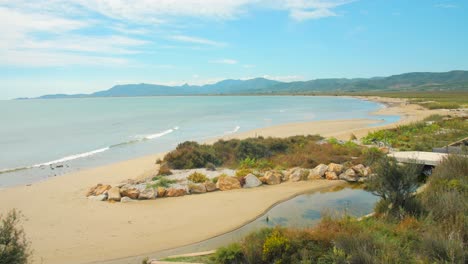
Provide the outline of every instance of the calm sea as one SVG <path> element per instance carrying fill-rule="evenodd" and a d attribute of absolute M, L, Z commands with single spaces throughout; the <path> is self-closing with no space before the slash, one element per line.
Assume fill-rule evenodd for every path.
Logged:
<path fill-rule="evenodd" d="M 182 141 L 189 140 L 201 141 L 218 136 L 264 127 L 286 123 L 325 120 L 360 118 L 380 119 L 387 123 L 398 121 L 399 116 L 377 116 L 369 114 L 383 106 L 377 103 L 350 98 L 335 97 L 273 96 L 199 96 L 195 97 L 155 97 L 34 100 L 0 101 L 0 188 L 20 184 L 25 184 L 85 168 L 93 167 L 114 162 L 170 150 Z"/>

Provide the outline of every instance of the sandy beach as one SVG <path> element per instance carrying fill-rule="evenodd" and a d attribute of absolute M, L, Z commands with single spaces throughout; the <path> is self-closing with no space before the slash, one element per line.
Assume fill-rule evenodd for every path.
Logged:
<path fill-rule="evenodd" d="M 25 217 L 23 225 L 28 238 L 32 241 L 34 263 L 83 263 L 134 256 L 185 245 L 196 242 L 227 232 L 240 226 L 253 219 L 275 203 L 302 192 L 322 189 L 344 184 L 340 181 L 315 181 L 291 183 L 257 188 L 204 194 L 126 204 L 89 201 L 84 195 L 89 188 L 98 183 L 115 184 L 129 178 L 133 179 L 152 175 L 156 169 L 155 160 L 163 154 L 153 155 L 69 174 L 53 178 L 27 186 L 19 186 L 0 190 L 0 214 L 12 208 L 20 209 Z M 359 138 L 371 131 L 385 128 L 380 126 L 367 127 L 379 121 L 363 119 L 350 120 L 326 121 L 280 125 L 232 135 L 223 138 L 243 138 L 255 136 L 267 136 L 284 137 L 304 134 L 316 134 L 348 140 L 352 132 Z M 407 104 L 402 99 L 380 98 L 360 98 L 385 103 L 386 107 L 379 110 L 376 114 L 383 115 L 401 115 L 402 119 L 395 124 L 384 126 L 389 127 L 416 121 L 435 113 L 448 113 L 443 110 L 426 110 L 417 105 Z"/>

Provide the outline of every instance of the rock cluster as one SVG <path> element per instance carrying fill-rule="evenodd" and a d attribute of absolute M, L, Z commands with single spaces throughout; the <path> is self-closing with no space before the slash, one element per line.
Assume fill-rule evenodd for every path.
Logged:
<path fill-rule="evenodd" d="M 276 185 L 286 181 L 293 182 L 324 179 L 329 180 L 343 180 L 349 182 L 364 182 L 372 173 L 370 168 L 360 164 L 352 166 L 346 166 L 341 164 L 331 163 L 329 164 L 320 164 L 312 169 L 307 169 L 298 167 L 289 169 L 284 171 L 275 170 L 271 170 L 264 172 L 255 171 L 241 178 L 234 177 L 223 174 L 219 177 L 216 183 L 210 180 L 203 183 L 195 183 L 190 181 L 183 177 L 172 180 L 171 184 L 163 185 L 169 187 L 162 187 L 159 183 L 160 179 L 150 179 L 143 181 L 128 180 L 115 186 L 102 184 L 98 184 L 89 189 L 86 195 L 89 200 L 100 201 L 109 201 L 126 203 L 138 200 L 152 200 L 157 198 L 170 197 L 178 197 L 190 194 L 201 194 L 218 190 L 222 191 L 226 191 L 243 188 L 255 188 L 264 185 Z"/>

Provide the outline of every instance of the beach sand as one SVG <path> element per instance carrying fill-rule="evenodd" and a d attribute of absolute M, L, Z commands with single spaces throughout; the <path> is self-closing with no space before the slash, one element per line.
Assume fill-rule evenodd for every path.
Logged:
<path fill-rule="evenodd" d="M 340 181 L 315 181 L 291 183 L 257 188 L 162 199 L 127 204 L 89 201 L 85 196 L 86 191 L 92 186 L 98 183 L 115 184 L 127 179 L 143 178 L 152 175 L 156 170 L 155 160 L 163 155 L 159 154 L 77 172 L 53 178 L 27 186 L 19 186 L 0 190 L 0 214 L 12 208 L 18 208 L 25 217 L 23 226 L 28 237 L 32 243 L 34 263 L 82 263 L 134 256 L 185 245 L 203 240 L 232 230 L 254 219 L 275 203 L 303 192 L 344 184 Z M 376 120 L 357 119 L 357 120 L 325 121 L 282 125 L 231 135 L 225 138 L 242 138 L 254 136 L 267 136 L 284 137 L 301 134 L 319 134 L 348 140 L 352 132 L 360 138 L 369 132 L 383 127 L 366 127 Z M 435 111 L 424 110 L 416 105 L 406 105 L 403 99 L 365 98 L 385 103 L 387 107 L 380 110 L 376 114 L 402 115 L 402 121 L 384 127 L 389 127 L 419 120 L 431 114 L 445 112 L 441 110 Z"/>

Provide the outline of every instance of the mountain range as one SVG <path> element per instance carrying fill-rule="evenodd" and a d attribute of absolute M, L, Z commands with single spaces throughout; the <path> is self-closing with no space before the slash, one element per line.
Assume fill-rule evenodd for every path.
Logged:
<path fill-rule="evenodd" d="M 317 94 L 340 93 L 386 92 L 419 91 L 468 91 L 468 71 L 454 71 L 437 73 L 431 72 L 417 72 L 407 73 L 385 77 L 363 78 L 355 78 L 351 79 L 343 78 L 321 79 L 306 81 L 283 82 L 261 78 L 257 78 L 246 80 L 234 80 L 230 79 L 221 81 L 214 84 L 209 84 L 200 86 L 187 84 L 179 86 L 171 86 L 152 84 L 133 84 L 117 85 L 109 89 L 89 94 L 54 94 L 37 97 L 39 99 L 72 98 L 99 97 L 124 97 L 147 96 L 190 95 L 245 95 L 276 94 Z"/>

